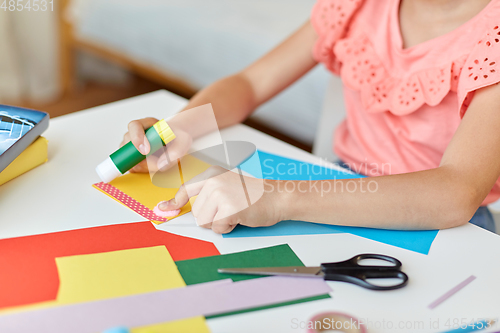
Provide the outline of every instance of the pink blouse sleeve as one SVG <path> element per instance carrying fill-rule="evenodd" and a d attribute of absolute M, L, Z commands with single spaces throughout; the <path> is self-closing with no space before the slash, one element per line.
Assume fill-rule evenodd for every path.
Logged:
<path fill-rule="evenodd" d="M 354 13 L 360 6 L 363 0 L 318 0 L 313 8 L 311 16 L 311 22 L 318 35 L 318 39 L 313 49 L 313 56 L 315 60 L 324 64 L 329 70 L 338 75 L 340 70 L 340 65 L 335 59 L 333 50 L 335 43 L 345 35 L 351 18 Z"/>
<path fill-rule="evenodd" d="M 477 44 L 469 55 L 461 72 L 457 90 L 460 114 L 460 117 L 463 117 L 471 101 L 476 90 L 495 84 L 500 82 L 500 18 L 498 23 L 492 23 L 485 34 L 483 38 L 479 40 Z"/>

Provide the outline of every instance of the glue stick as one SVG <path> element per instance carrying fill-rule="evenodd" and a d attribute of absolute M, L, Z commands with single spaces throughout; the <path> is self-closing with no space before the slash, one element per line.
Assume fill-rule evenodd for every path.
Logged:
<path fill-rule="evenodd" d="M 109 182 L 117 177 L 122 175 L 146 158 L 146 155 L 141 154 L 130 141 L 129 142 L 123 146 L 110 155 L 110 156 L 96 167 L 96 171 L 103 182 Z M 162 119 L 146 130 L 145 134 L 150 144 L 150 151 L 147 156 L 151 155 L 163 146 L 175 139 L 175 135 L 165 120 Z"/>

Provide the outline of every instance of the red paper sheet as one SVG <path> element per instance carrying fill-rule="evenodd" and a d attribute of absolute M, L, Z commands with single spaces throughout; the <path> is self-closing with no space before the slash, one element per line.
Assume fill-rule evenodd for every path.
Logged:
<path fill-rule="evenodd" d="M 60 257 L 113 251 L 162 245 L 166 246 L 174 261 L 184 260 L 216 255 L 220 254 L 213 243 L 181 236 L 158 230 L 149 222 L 139 222 L 90 228 L 0 240 L 0 308 L 31 304 L 56 299 L 59 286 L 59 280 L 55 258 Z"/>

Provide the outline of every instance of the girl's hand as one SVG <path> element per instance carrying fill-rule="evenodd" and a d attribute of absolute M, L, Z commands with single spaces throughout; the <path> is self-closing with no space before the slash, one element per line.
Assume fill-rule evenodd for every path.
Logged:
<path fill-rule="evenodd" d="M 206 228 L 210 228 L 215 232 L 221 234 L 230 232 L 239 224 L 252 227 L 267 226 L 273 225 L 280 221 L 281 214 L 276 193 L 272 191 L 264 192 L 264 180 L 248 177 L 244 177 L 220 167 L 210 167 L 209 169 L 182 185 L 174 199 L 159 204 L 159 209 L 165 211 L 173 211 L 181 208 L 194 196 L 198 196 L 192 207 L 192 212 L 198 225 Z"/>
<path fill-rule="evenodd" d="M 192 140 L 191 136 L 186 132 L 178 128 L 170 126 L 177 137 L 167 145 L 168 158 L 164 153 L 159 157 L 152 155 L 146 160 L 142 161 L 129 171 L 134 172 L 143 172 L 145 173 L 150 171 L 154 172 L 159 169 L 164 170 L 168 169 L 171 165 L 176 165 L 176 160 L 184 156 L 191 146 Z M 145 135 L 145 130 L 154 125 L 159 119 L 149 117 L 137 120 L 131 121 L 128 126 L 128 131 L 124 136 L 123 140 L 120 145 L 120 147 L 131 141 L 136 148 L 144 155 L 150 154 L 150 144 Z"/>

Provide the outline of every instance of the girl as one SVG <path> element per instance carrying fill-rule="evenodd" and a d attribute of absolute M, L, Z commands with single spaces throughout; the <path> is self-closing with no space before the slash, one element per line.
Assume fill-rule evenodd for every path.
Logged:
<path fill-rule="evenodd" d="M 391 174 L 380 174 L 372 179 L 379 185 L 375 193 L 358 190 L 351 192 L 333 192 L 323 196 L 315 191 L 266 191 L 261 199 L 246 209 L 240 209 L 245 198 L 238 194 L 232 185 L 240 183 L 239 175 L 231 172 L 194 184 L 185 184 L 173 199 L 160 205 L 161 210 L 176 210 L 186 204 L 190 196 L 199 194 L 192 210 L 199 224 L 218 233 L 228 233 L 238 224 L 253 226 L 268 226 L 283 220 L 300 220 L 330 224 L 399 229 L 439 229 L 455 227 L 470 221 L 493 232 L 494 224 L 486 205 L 500 198 L 500 80 L 500 0 L 319 0 L 312 11 L 311 20 L 276 48 L 241 72 L 210 85 L 191 99 L 186 109 L 208 103 L 212 104 L 220 129 L 247 119 L 255 108 L 273 97 L 320 63 L 343 79 L 347 117 L 334 133 L 334 151 L 345 163 L 372 176 L 371 168 L 390 163 Z M 181 113 L 169 123 L 178 137 L 169 148 L 170 158 L 179 158 L 187 151 L 193 139 L 203 134 L 202 123 Z M 157 119 L 147 118 L 130 122 L 124 142 L 131 140 L 142 153 L 149 153 L 149 144 L 144 136 L 144 129 L 152 125 Z M 249 191 L 258 188 L 260 181 L 251 178 L 244 180 Z M 142 162 L 133 171 L 146 173 L 147 165 Z M 335 183 L 347 180 L 330 180 L 331 188 L 338 188 Z M 160 159 L 157 166 L 165 167 L 166 159 Z"/>

